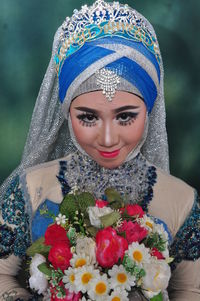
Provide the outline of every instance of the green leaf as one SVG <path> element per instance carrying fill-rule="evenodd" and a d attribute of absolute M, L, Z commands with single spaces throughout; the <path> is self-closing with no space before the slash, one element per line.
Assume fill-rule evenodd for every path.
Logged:
<path fill-rule="evenodd" d="M 163 301 L 163 296 L 161 292 L 159 294 L 150 299 L 150 301 Z"/>
<path fill-rule="evenodd" d="M 48 265 L 44 262 L 42 263 L 37 267 L 41 272 L 49 277 L 51 277 L 52 271 L 51 273 L 51 269 L 47 266 Z"/>
<path fill-rule="evenodd" d="M 79 209 L 78 206 L 76 199 L 76 196 L 72 194 L 67 194 L 69 195 L 66 195 L 60 205 L 60 213 L 64 215 L 70 219 L 73 220 L 74 216 L 75 216 L 75 212 Z"/>
<path fill-rule="evenodd" d="M 92 194 L 91 194 L 87 192 L 84 192 L 76 196 L 77 198 L 78 205 L 80 210 L 83 214 L 86 214 L 87 212 L 87 208 L 91 206 L 95 206 L 95 200 Z"/>
<path fill-rule="evenodd" d="M 44 244 L 45 240 L 44 237 L 42 237 L 37 240 L 27 249 L 26 254 L 31 257 L 32 257 L 37 253 L 42 255 L 47 256 L 51 247 Z"/>
<path fill-rule="evenodd" d="M 114 209 L 118 209 L 122 207 L 122 205 L 123 201 L 121 196 L 115 189 L 111 188 L 107 188 L 105 191 L 105 194 L 109 203 L 110 203 L 110 207 Z"/>
<path fill-rule="evenodd" d="M 87 230 L 89 234 L 93 237 L 95 237 L 97 233 L 97 232 L 100 230 L 95 227 L 91 226 L 90 226 L 86 228 L 88 229 Z"/>
<path fill-rule="evenodd" d="M 121 216 L 119 212 L 113 211 L 115 212 L 112 212 L 108 214 L 101 217 L 100 216 L 101 223 L 104 228 L 110 226 L 111 226 L 117 222 L 120 218 Z"/>

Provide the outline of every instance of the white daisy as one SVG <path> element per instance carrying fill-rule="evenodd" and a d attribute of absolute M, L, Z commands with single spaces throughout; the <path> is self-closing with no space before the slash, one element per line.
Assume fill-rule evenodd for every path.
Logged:
<path fill-rule="evenodd" d="M 112 269 L 108 271 L 108 275 L 109 274 L 111 278 L 109 281 L 110 281 L 110 285 L 112 289 L 118 288 L 123 289 L 131 290 L 131 287 L 135 286 L 135 277 L 128 273 L 127 272 L 123 266 L 124 265 L 116 266 L 118 265 L 114 265 Z"/>
<path fill-rule="evenodd" d="M 109 301 L 129 301 L 128 296 L 128 292 L 124 290 L 119 289 L 121 288 L 116 288 L 109 297 L 108 300 Z"/>
<path fill-rule="evenodd" d="M 99 274 L 99 270 L 96 270 L 92 267 L 94 266 L 83 266 L 83 267 L 76 269 L 75 275 L 75 279 L 74 284 L 78 291 L 82 291 L 80 292 L 85 293 L 87 292 L 89 287 L 92 280 L 98 278 Z"/>
<path fill-rule="evenodd" d="M 55 218 L 57 226 L 58 225 L 64 225 L 65 224 L 67 219 L 66 220 L 66 216 L 61 214 L 60 212 L 59 215 Z"/>
<path fill-rule="evenodd" d="M 154 231 L 155 232 L 159 233 L 161 236 L 166 242 L 167 244 L 169 239 L 168 233 L 165 231 L 163 224 L 155 224 Z"/>
<path fill-rule="evenodd" d="M 141 265 L 145 262 L 149 262 L 151 257 L 150 252 L 149 254 L 149 249 L 144 246 L 144 244 L 139 244 L 138 242 L 134 242 L 130 245 L 129 246 L 128 251 L 126 251 L 131 259 L 138 265 Z"/>
<path fill-rule="evenodd" d="M 72 259 L 70 261 L 71 266 L 75 268 L 79 268 L 85 266 L 85 265 L 89 265 L 89 257 L 84 255 L 85 254 L 78 254 L 78 255 L 75 253 L 74 252 Z"/>
<path fill-rule="evenodd" d="M 65 284 L 65 288 L 69 290 L 71 292 L 75 292 L 77 293 L 78 291 L 75 286 L 74 284 L 75 280 L 75 277 L 76 269 L 74 269 L 70 267 L 68 269 L 64 271 L 63 283 Z"/>
<path fill-rule="evenodd" d="M 109 282 L 106 274 L 101 275 L 103 276 L 98 275 L 100 276 L 93 278 L 90 284 L 90 287 L 88 291 L 88 294 L 91 299 L 97 301 L 103 301 L 108 300 L 108 296 L 110 289 Z"/>
<path fill-rule="evenodd" d="M 154 222 L 151 218 L 146 215 L 144 215 L 143 218 L 138 219 L 138 221 L 140 224 L 142 226 L 147 229 L 147 230 L 151 232 L 152 230 L 153 232 L 155 224 Z"/>

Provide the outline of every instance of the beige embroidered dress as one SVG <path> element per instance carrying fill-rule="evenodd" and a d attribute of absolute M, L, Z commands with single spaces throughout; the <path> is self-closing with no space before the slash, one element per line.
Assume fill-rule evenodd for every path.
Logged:
<path fill-rule="evenodd" d="M 172 275 L 168 291 L 170 300 L 173 301 L 200 301 L 200 246 L 199 219 L 200 213 L 199 200 L 194 189 L 182 181 L 164 172 L 148 163 L 146 160 L 142 159 L 144 173 L 142 181 L 148 178 L 148 184 L 142 187 L 145 191 L 141 192 L 143 199 L 141 203 L 143 207 L 149 214 L 158 218 L 166 224 L 173 238 L 173 242 L 171 246 L 171 253 L 175 258 Z M 31 222 L 37 209 L 45 200 L 49 200 L 54 203 L 58 204 L 63 200 L 63 195 L 73 182 L 72 178 L 69 182 L 66 177 L 69 164 L 74 156 L 73 154 L 61 160 L 57 160 L 37 166 L 26 171 L 26 174 L 15 178 L 8 191 L 1 206 L 1 217 L 0 252 L 1 256 L 0 263 L 0 300 L 3 301 L 5 296 L 12 292 L 15 296 L 14 299 L 20 298 L 24 299 L 28 299 L 29 293 L 23 288 L 21 288 L 16 279 L 20 266 L 21 261 L 26 249 L 30 243 Z M 86 174 L 77 174 L 75 169 L 76 181 L 81 179 L 80 183 L 83 187 L 83 178 L 86 177 L 86 183 L 88 179 Z M 119 187 L 124 183 L 116 183 L 115 188 Z M 127 175 L 127 166 L 125 164 L 124 169 Z M 130 173 L 130 177 L 134 177 L 129 168 Z M 105 177 L 105 169 L 102 176 Z M 133 160 L 138 160 L 139 156 Z M 120 176 L 124 176 L 119 171 Z M 72 175 L 73 163 L 71 169 Z M 96 185 L 98 187 L 98 178 Z M 135 168 L 134 162 L 133 169 Z"/>

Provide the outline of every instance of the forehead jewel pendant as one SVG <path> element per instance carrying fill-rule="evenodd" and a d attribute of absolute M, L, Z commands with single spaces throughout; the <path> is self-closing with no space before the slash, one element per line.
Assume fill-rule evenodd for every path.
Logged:
<path fill-rule="evenodd" d="M 116 92 L 117 87 L 120 82 L 120 78 L 114 71 L 103 68 L 102 68 L 95 73 L 96 79 L 96 83 L 100 88 L 103 92 L 103 93 L 106 97 L 108 101 L 112 101 L 112 99 L 114 96 Z"/>

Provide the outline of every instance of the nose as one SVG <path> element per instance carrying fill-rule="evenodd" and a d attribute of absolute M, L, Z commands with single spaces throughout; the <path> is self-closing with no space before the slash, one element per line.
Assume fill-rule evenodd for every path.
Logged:
<path fill-rule="evenodd" d="M 119 134 L 117 129 L 113 123 L 111 122 L 104 122 L 101 127 L 99 134 L 98 141 L 99 145 L 105 147 L 110 148 L 118 144 L 119 144 Z"/>

